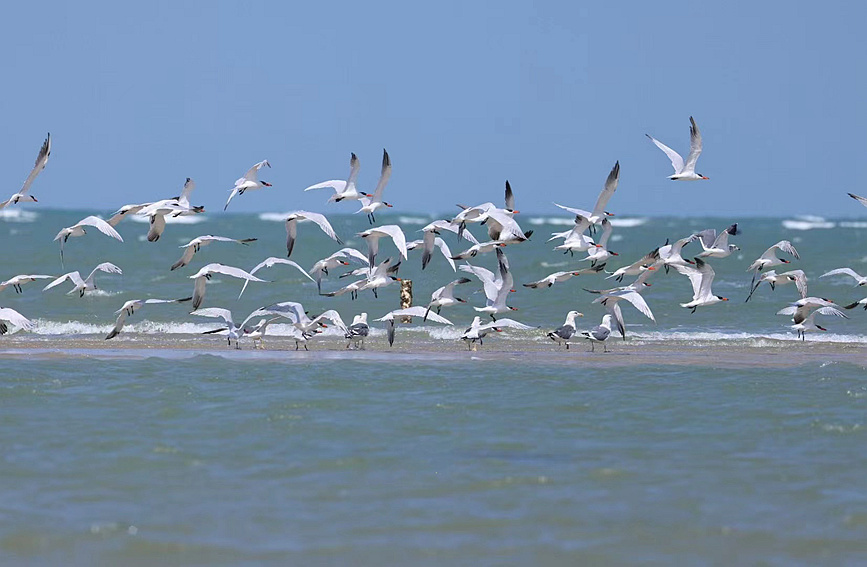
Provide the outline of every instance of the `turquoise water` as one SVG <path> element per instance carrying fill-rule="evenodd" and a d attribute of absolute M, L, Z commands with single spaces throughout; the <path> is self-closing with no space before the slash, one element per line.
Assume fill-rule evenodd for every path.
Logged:
<path fill-rule="evenodd" d="M 120 337 L 104 342 L 119 307 L 128 299 L 186 297 L 193 290 L 189 275 L 206 263 L 219 262 L 249 269 L 267 256 L 285 256 L 285 233 L 280 214 L 197 216 L 197 224 L 169 225 L 159 243 L 144 242 L 145 224 L 127 221 L 118 226 L 125 243 L 90 234 L 66 243 L 66 268 L 88 272 L 100 261 L 113 261 L 125 274 L 98 276 L 99 291 L 79 299 L 31 282 L 20 295 L 8 288 L 0 293 L 0 305 L 16 309 L 36 322 L 33 332 L 0 337 L 4 373 L 0 381 L 0 564 L 429 564 L 859 565 L 867 563 L 867 499 L 865 425 L 867 316 L 860 308 L 821 323 L 830 329 L 799 342 L 778 310 L 797 297 L 794 286 L 760 289 L 749 304 L 747 265 L 775 241 L 791 238 L 802 258 L 789 266 L 806 270 L 811 293 L 849 304 L 865 293 L 844 278 L 817 278 L 842 265 L 863 271 L 867 225 L 857 220 L 805 221 L 743 219 L 739 254 L 712 263 L 718 274 L 713 289 L 732 300 L 691 314 L 678 306 L 692 295 L 682 275 L 656 274 L 645 296 L 656 316 L 656 324 L 626 308 L 629 341 L 612 340 L 610 355 L 592 354 L 581 344 L 566 352 L 544 337 L 574 308 L 584 312 L 583 327 L 597 325 L 604 311 L 580 288 L 611 288 L 613 280 L 581 276 L 547 290 L 528 290 L 519 285 L 582 263 L 551 250 L 547 235 L 566 228 L 556 216 L 520 219 L 537 233 L 530 242 L 506 248 L 516 280 L 512 317 L 541 330 L 500 332 L 474 354 L 456 339 L 485 301 L 473 286 L 462 294 L 470 304 L 442 311 L 455 326 L 402 326 L 391 349 L 377 324 L 364 352 L 346 351 L 334 335 L 310 343 L 310 352 L 286 352 L 289 342 L 272 343 L 267 351 L 226 351 L 224 338 L 199 333 L 215 327 L 178 305 L 148 306 L 130 318 Z M 300 301 L 314 314 L 332 307 L 348 320 L 363 310 L 376 318 L 397 307 L 397 287 L 373 296 L 326 298 L 286 267 L 263 273 L 273 283 L 251 284 L 239 302 L 239 282 L 219 277 L 209 284 L 204 306 L 231 308 L 239 321 L 256 307 L 277 301 Z M 62 274 L 54 234 L 89 213 L 40 210 L 0 222 L 0 238 L 15 245 L 0 248 L 4 279 L 20 273 Z M 628 263 L 664 242 L 704 228 L 724 228 L 738 219 L 671 219 L 634 219 L 616 228 L 610 247 L 621 254 L 613 268 Z M 418 304 L 455 275 L 439 255 L 423 273 L 419 252 L 411 252 L 399 275 L 413 280 Z M 207 233 L 260 240 L 248 247 L 214 244 L 201 250 L 187 269 L 168 271 L 186 240 Z M 302 225 L 293 258 L 306 268 L 338 247 L 311 225 Z M 331 221 L 346 243 L 364 248 L 354 234 L 367 226 L 363 217 L 337 214 Z M 401 223 L 411 240 L 430 218 L 385 216 L 380 221 Z M 322 285 L 327 291 L 345 284 L 334 273 Z M 474 263 L 494 269 L 493 256 L 481 256 Z M 383 243 L 381 255 L 396 254 L 390 243 Z"/>
<path fill-rule="evenodd" d="M 187 564 L 681 564 L 856 565 L 867 560 L 867 494 L 864 415 L 867 401 L 864 367 L 830 362 L 780 371 L 653 366 L 609 369 L 532 362 L 448 361 L 441 358 L 372 356 L 356 361 L 235 361 L 212 355 L 165 357 L 7 360 L 1 387 L 0 553 L 5 563 L 120 564 L 182 563 Z"/>

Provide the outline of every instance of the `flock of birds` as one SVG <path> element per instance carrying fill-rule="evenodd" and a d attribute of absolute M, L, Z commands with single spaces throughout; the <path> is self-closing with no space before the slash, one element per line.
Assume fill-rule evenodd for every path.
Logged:
<path fill-rule="evenodd" d="M 509 328 L 530 330 L 538 328 L 501 316 L 517 309 L 507 304 L 514 282 L 505 248 L 527 241 L 534 231 L 524 231 L 517 222 L 514 194 L 507 180 L 503 208 L 491 202 L 465 207 L 453 218 L 433 221 L 422 229 L 423 239 L 409 242 L 399 224 L 378 225 L 356 234 L 368 244 L 366 252 L 345 246 L 315 263 L 309 272 L 290 259 L 297 243 L 299 222 L 310 221 L 342 247 L 343 243 L 324 214 L 305 211 L 290 212 L 285 220 L 287 257 L 268 257 L 251 270 L 210 262 L 188 277 L 193 280 L 192 296 L 178 299 L 139 299 L 127 301 L 117 312 L 116 324 L 105 340 L 119 336 L 128 318 L 147 304 L 190 303 L 192 315 L 223 320 L 220 327 L 206 332 L 226 334 L 228 345 L 239 349 L 242 338 L 262 348 L 269 323 L 287 320 L 297 350 L 331 323 L 345 335 L 348 348 L 363 348 L 370 331 L 367 313 L 357 314 L 348 326 L 334 308 L 311 317 L 301 303 L 290 301 L 274 303 L 255 310 L 238 325 L 227 308 L 203 307 L 208 281 L 216 274 L 244 280 L 239 299 L 250 282 L 266 282 L 255 273 L 279 265 L 291 266 L 316 285 L 321 297 L 351 296 L 370 290 L 377 297 L 379 290 L 401 280 L 396 274 L 411 250 L 422 249 L 422 269 L 428 267 L 438 249 L 454 272 L 466 273 L 435 290 L 427 304 L 394 310 L 373 321 L 385 323 L 389 345 L 393 344 L 396 325 L 412 317 L 452 326 L 452 322 L 441 315 L 441 310 L 467 301 L 456 296 L 456 289 L 477 279 L 487 300 L 461 337 L 473 349 L 490 333 Z M 635 277 L 630 284 L 590 291 L 606 311 L 599 326 L 580 331 L 575 321 L 583 313 L 569 310 L 563 324 L 546 336 L 567 348 L 576 342 L 601 343 L 607 353 L 606 342 L 616 330 L 625 340 L 626 327 L 621 306 L 623 301 L 654 322 L 654 316 L 643 295 L 652 274 L 672 270 L 687 277 L 692 287 L 692 299 L 679 304 L 692 311 L 729 300 L 712 292 L 715 273 L 709 261 L 723 259 L 740 249 L 728 240 L 739 233 L 737 223 L 721 231 L 710 228 L 658 247 L 630 264 L 608 271 L 607 266 L 617 254 L 606 248 L 613 229 L 606 206 L 618 187 L 620 164 L 615 163 L 592 210 L 554 204 L 574 216 L 574 225 L 567 231 L 552 234 L 549 241 L 562 240 L 554 249 L 571 255 L 584 253 L 590 267 L 552 273 L 523 287 L 543 290 L 581 274 L 602 273 L 622 285 L 624 277 Z M 827 299 L 807 296 L 807 278 L 801 269 L 778 273 L 773 269 L 791 262 L 783 254 L 798 259 L 800 255 L 788 239 L 773 244 L 746 269 L 753 274 L 747 302 L 764 282 L 772 288 L 792 282 L 801 297 L 777 313 L 792 316 L 792 328 L 802 340 L 810 330 L 827 330 L 816 322 L 817 315 L 846 317 L 841 307 Z M 136 214 L 149 218 L 148 242 L 158 241 L 166 228 L 166 218 L 201 214 L 205 209 L 190 202 L 195 183 L 188 178 L 179 196 L 151 202 L 124 205 L 107 220 L 91 215 L 57 233 L 61 262 L 69 238 L 86 236 L 88 227 L 123 242 L 115 227 L 124 219 Z M 393 206 L 382 199 L 392 171 L 391 159 L 384 149 L 380 178 L 372 194 L 357 189 L 360 164 L 353 152 L 347 180 L 329 180 L 307 187 L 305 191 L 324 189 L 334 191 L 327 203 L 358 201 L 372 226 L 379 210 Z M 98 272 L 122 274 L 120 267 L 103 261 L 85 279 L 77 270 L 58 276 L 21 274 L 0 282 L 0 291 L 10 286 L 20 294 L 24 284 L 42 279 L 51 280 L 42 291 L 48 291 L 69 281 L 73 287 L 67 294 L 83 295 L 97 288 L 95 278 Z M 669 180 L 708 180 L 694 169 L 703 147 L 698 124 L 690 117 L 690 151 L 685 160 L 675 151 L 648 135 L 649 139 L 668 156 L 675 171 Z M 219 242 L 247 245 L 257 239 L 202 235 L 183 245 L 183 254 L 170 268 L 171 272 L 189 265 L 204 246 Z M 35 165 L 20 190 L 0 205 L 0 209 L 23 202 L 36 202 L 30 187 L 47 164 L 51 150 L 50 134 L 41 147 Z M 272 186 L 258 177 L 262 168 L 271 167 L 266 159 L 253 166 L 235 182 L 224 208 L 247 192 Z M 322 293 L 322 280 L 337 266 L 358 266 L 348 274 L 358 276 L 354 282 L 332 291 Z M 28 331 L 35 324 L 13 308 L 0 307 L 0 335 L 8 331 L 7 323 Z M 401 258 L 377 261 L 381 239 L 391 240 Z M 857 286 L 867 285 L 867 278 L 846 267 L 825 272 L 821 277 L 843 275 L 855 278 Z M 494 251 L 498 264 L 495 272 L 469 262 Z M 466 249 L 454 255 L 443 238 L 444 233 L 452 233 L 458 242 L 466 241 Z M 467 227 L 485 224 L 488 239 L 480 242 Z M 682 256 L 684 246 L 697 241 L 702 249 L 691 258 Z M 844 308 L 867 307 L 867 297 Z M 866 198 L 850 195 L 867 207 Z"/>

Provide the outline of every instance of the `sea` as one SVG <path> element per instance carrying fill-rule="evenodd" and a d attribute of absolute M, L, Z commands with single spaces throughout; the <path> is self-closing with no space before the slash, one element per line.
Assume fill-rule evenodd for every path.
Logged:
<path fill-rule="evenodd" d="M 217 275 L 209 282 L 203 307 L 227 307 L 238 323 L 259 307 L 282 301 L 300 301 L 311 316 L 335 308 L 345 322 L 366 311 L 373 329 L 364 349 L 352 350 L 333 324 L 297 350 L 287 324 L 273 323 L 260 350 L 242 339 L 240 351 L 228 345 L 217 320 L 190 315 L 189 304 L 150 304 L 132 314 L 117 339 L 105 340 L 124 301 L 189 297 L 193 272 L 213 261 L 249 270 L 267 257 L 286 257 L 285 211 L 253 214 L 207 213 L 170 221 L 159 242 L 146 242 L 147 223 L 135 218 L 118 224 L 123 244 L 93 230 L 64 244 L 63 266 L 55 234 L 87 215 L 112 211 L 55 211 L 37 206 L 0 211 L 0 280 L 19 274 L 60 275 L 77 269 L 85 278 L 99 262 L 113 262 L 124 274 L 96 274 L 97 290 L 78 297 L 67 283 L 44 292 L 47 279 L 0 291 L 0 306 L 15 309 L 35 323 L 30 331 L 12 329 L 0 339 L 0 565 L 867 565 L 867 312 L 860 307 L 816 319 L 827 331 L 811 330 L 802 342 L 779 311 L 799 297 L 794 286 L 760 287 L 749 302 L 749 264 L 780 239 L 790 240 L 801 256 L 781 269 L 804 269 L 810 294 L 848 305 L 867 296 L 848 276 L 818 277 L 833 268 L 848 267 L 867 276 L 867 219 L 615 217 L 608 270 L 629 264 L 667 241 L 737 222 L 741 233 L 729 240 L 741 248 L 728 258 L 708 260 L 715 270 L 714 292 L 729 300 L 691 312 L 679 306 L 693 296 L 687 277 L 659 270 L 644 293 L 655 322 L 624 303 L 627 337 L 613 336 L 602 346 L 576 342 L 568 350 L 545 336 L 576 309 L 581 330 L 598 326 L 605 311 L 588 291 L 623 285 L 601 274 L 583 275 L 538 291 L 522 286 L 553 272 L 587 267 L 582 254 L 559 253 L 547 238 L 572 226 L 569 216 L 520 214 L 516 218 L 532 239 L 505 248 L 515 281 L 508 317 L 535 328 L 527 331 L 504 328 L 471 348 L 459 338 L 485 300 L 478 281 L 457 287 L 467 304 L 441 310 L 453 324 L 401 323 L 390 347 L 382 324 L 372 321 L 399 307 L 399 284 L 351 297 L 320 297 L 315 284 L 287 265 L 261 270 L 239 300 L 242 281 Z M 357 233 L 371 226 L 363 215 L 328 215 L 343 245 L 330 240 L 313 223 L 301 223 L 292 259 L 306 269 L 344 245 L 367 250 Z M 433 290 L 459 277 L 438 251 L 424 272 L 417 249 L 402 261 L 398 276 L 412 281 L 415 304 L 426 305 Z M 259 239 L 247 245 L 218 242 L 202 248 L 187 267 L 171 271 L 184 243 L 204 234 Z M 411 241 L 432 218 L 426 215 L 381 214 L 376 224 L 400 224 Z M 350 283 L 338 267 L 322 280 L 323 293 Z M 495 254 L 479 254 L 469 262 L 496 272 Z M 455 254 L 469 246 L 449 233 L 441 235 Z M 393 244 L 383 239 L 378 258 L 399 256 Z M 486 227 L 469 226 L 481 241 Z M 698 254 L 693 242 L 683 255 Z"/>

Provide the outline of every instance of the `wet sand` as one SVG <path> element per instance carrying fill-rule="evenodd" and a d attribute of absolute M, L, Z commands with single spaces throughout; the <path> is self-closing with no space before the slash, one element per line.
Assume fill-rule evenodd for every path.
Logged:
<path fill-rule="evenodd" d="M 472 360 L 532 364 L 612 366 L 654 365 L 692 366 L 707 368 L 735 368 L 750 367 L 787 368 L 813 364 L 820 365 L 836 363 L 867 365 L 867 347 L 863 344 L 810 341 L 785 341 L 766 338 L 743 340 L 685 341 L 655 341 L 643 339 L 613 340 L 607 343 L 609 353 L 604 353 L 602 345 L 596 345 L 594 353 L 588 343 L 573 344 L 568 350 L 551 342 L 536 340 L 523 341 L 490 339 L 470 350 L 461 340 L 439 340 L 413 335 L 410 340 L 399 340 L 390 348 L 383 337 L 370 337 L 364 350 L 347 349 L 345 340 L 338 337 L 319 337 L 309 343 L 306 352 L 303 345 L 296 351 L 294 340 L 284 337 L 268 337 L 264 349 L 254 349 L 249 342 L 242 343 L 242 350 L 227 347 L 225 339 L 183 335 L 126 335 L 110 341 L 95 335 L 59 336 L 21 335 L 2 337 L 0 358 L 59 358 L 140 359 L 149 357 L 186 358 L 206 354 L 241 361 L 277 361 L 352 360 L 389 361 L 399 364 L 425 363 L 442 364 Z"/>

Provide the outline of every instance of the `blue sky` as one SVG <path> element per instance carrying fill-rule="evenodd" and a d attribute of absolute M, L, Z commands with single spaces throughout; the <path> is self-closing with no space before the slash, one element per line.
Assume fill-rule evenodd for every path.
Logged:
<path fill-rule="evenodd" d="M 354 204 L 325 205 L 326 192 L 301 192 L 308 184 L 347 176 L 350 151 L 361 159 L 360 187 L 374 188 L 384 146 L 395 164 L 386 197 L 401 212 L 453 212 L 455 203 L 501 202 L 504 180 L 510 179 L 522 211 L 558 214 L 551 201 L 590 209 L 613 162 L 621 161 L 621 184 L 608 209 L 620 214 L 862 216 L 866 213 L 845 192 L 867 194 L 867 111 L 867 43 L 861 37 L 867 9 L 862 3 L 748 2 L 593 3 L 563 2 L 314 3 L 244 2 L 67 3 L 50 1 L 5 5 L 3 104 L 0 166 L 7 183 L 3 198 L 19 189 L 48 130 L 54 139 L 51 161 L 31 190 L 45 207 L 106 209 L 175 195 L 188 175 L 198 182 L 194 202 L 220 212 L 234 181 L 253 163 L 267 158 L 274 167 L 261 176 L 275 187 L 235 198 L 229 211 L 288 211 L 353 212 Z M 697 168 L 710 182 L 670 182 L 667 158 L 644 137 L 646 132 L 685 154 L 691 114 L 703 132 L 705 149 Z"/>

